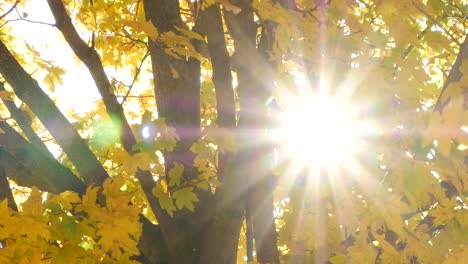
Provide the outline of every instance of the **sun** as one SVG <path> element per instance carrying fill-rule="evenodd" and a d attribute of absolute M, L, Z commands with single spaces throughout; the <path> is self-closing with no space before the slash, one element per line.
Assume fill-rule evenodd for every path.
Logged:
<path fill-rule="evenodd" d="M 315 93 L 303 92 L 293 96 L 289 94 L 277 118 L 279 126 L 275 136 L 278 146 L 277 150 L 283 160 L 293 161 L 297 166 L 318 171 L 335 171 L 341 169 L 350 169 L 356 166 L 358 153 L 364 150 L 366 136 L 369 130 L 369 123 L 361 118 L 360 110 L 357 103 L 351 101 L 348 97 L 328 92 Z"/>

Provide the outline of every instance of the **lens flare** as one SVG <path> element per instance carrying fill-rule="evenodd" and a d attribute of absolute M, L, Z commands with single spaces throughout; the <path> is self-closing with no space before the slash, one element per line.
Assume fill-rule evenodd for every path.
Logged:
<path fill-rule="evenodd" d="M 351 169 L 357 166 L 357 156 L 363 149 L 365 145 L 365 138 L 372 129 L 370 123 L 362 118 L 358 103 L 351 101 L 350 97 L 337 94 L 333 94 L 328 91 L 315 93 L 301 91 L 297 94 L 285 96 L 283 108 L 278 117 L 279 127 L 275 134 L 279 152 L 282 159 L 294 162 L 296 167 L 306 168 L 316 171 L 335 171 L 339 169 Z"/>
<path fill-rule="evenodd" d="M 290 155 L 312 166 L 325 168 L 338 166 L 349 160 L 359 147 L 359 140 L 355 125 L 356 121 L 351 107 L 328 96 L 321 96 L 319 97 L 304 98 L 289 107 L 282 113 L 281 120 L 281 136 L 284 140 L 284 150 Z"/>

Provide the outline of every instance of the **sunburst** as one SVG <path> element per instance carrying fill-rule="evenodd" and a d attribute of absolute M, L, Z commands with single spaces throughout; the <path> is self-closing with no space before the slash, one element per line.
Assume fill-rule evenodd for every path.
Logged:
<path fill-rule="evenodd" d="M 364 103 L 353 100 L 351 88 L 341 85 L 339 89 L 332 89 L 323 85 L 317 89 L 308 89 L 310 83 L 299 74 L 297 85 L 304 86 L 295 93 L 282 94 L 282 111 L 277 114 L 278 128 L 273 132 L 280 158 L 279 162 L 290 161 L 290 172 L 307 170 L 317 172 L 325 172 L 329 175 L 340 170 L 354 170 L 359 167 L 358 157 L 366 148 L 366 139 L 375 132 L 375 126 L 371 120 L 367 120 L 363 114 L 365 109 L 361 109 Z"/>

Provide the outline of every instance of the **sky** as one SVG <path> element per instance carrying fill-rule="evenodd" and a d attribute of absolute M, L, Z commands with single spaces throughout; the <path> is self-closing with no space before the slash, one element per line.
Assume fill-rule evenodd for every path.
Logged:
<path fill-rule="evenodd" d="M 63 76 L 63 84 L 57 86 L 54 94 L 49 93 L 53 98 L 57 99 L 57 103 L 62 111 L 73 109 L 77 113 L 89 111 L 92 107 L 93 103 L 100 99 L 99 94 L 91 77 L 85 66 L 74 56 L 71 49 L 65 42 L 58 29 L 52 26 L 18 20 L 8 23 L 13 29 L 11 33 L 15 38 L 15 50 L 19 51 L 24 48 L 26 43 L 32 46 L 40 53 L 43 59 L 53 61 L 56 66 L 59 66 L 67 71 Z M 27 2 L 26 8 L 21 7 L 17 7 L 18 11 L 10 13 L 7 19 L 18 19 L 20 14 L 22 15 L 26 13 L 28 20 L 54 24 L 54 19 L 49 8 L 46 0 L 31 0 Z M 41 83 L 43 76 L 39 75 L 35 75 L 42 88 L 48 92 L 46 86 Z"/>

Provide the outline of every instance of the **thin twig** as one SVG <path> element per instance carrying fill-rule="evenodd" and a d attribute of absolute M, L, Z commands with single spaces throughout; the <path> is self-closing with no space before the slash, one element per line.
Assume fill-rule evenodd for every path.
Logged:
<path fill-rule="evenodd" d="M 434 24 L 440 27 L 451 39 L 453 41 L 459 45 L 457 46 L 461 46 L 462 42 L 461 44 L 458 39 L 451 34 L 444 26 L 439 23 L 439 21 L 426 12 L 424 9 L 419 6 L 413 1 L 413 3 L 412 1 L 414 7 L 423 14 Z"/>
<path fill-rule="evenodd" d="M 0 19 L 3 19 L 5 17 L 14 10 L 15 10 L 16 6 L 20 3 L 21 0 L 17 0 L 10 9 L 0 16 Z"/>
<path fill-rule="evenodd" d="M 125 102 L 129 95 L 135 83 L 138 78 L 141 71 L 142 66 L 146 59 L 149 55 L 149 51 L 147 51 L 143 57 L 140 63 L 140 64 L 136 69 L 134 77 L 132 83 L 128 86 L 129 88 L 125 96 L 124 96 L 121 104 L 123 104 Z"/>
<path fill-rule="evenodd" d="M 39 21 L 30 20 L 22 17 L 20 17 L 20 18 L 8 20 L 7 22 L 24 21 L 29 23 L 45 25 L 53 27 L 57 26 L 55 24 Z"/>
<path fill-rule="evenodd" d="M 420 40 L 428 31 L 432 26 L 432 24 L 428 24 L 426 28 L 418 34 L 417 39 Z M 413 50 L 414 46 L 413 44 L 410 44 L 403 54 L 402 53 L 402 58 L 405 59 L 406 59 L 410 52 Z"/>

